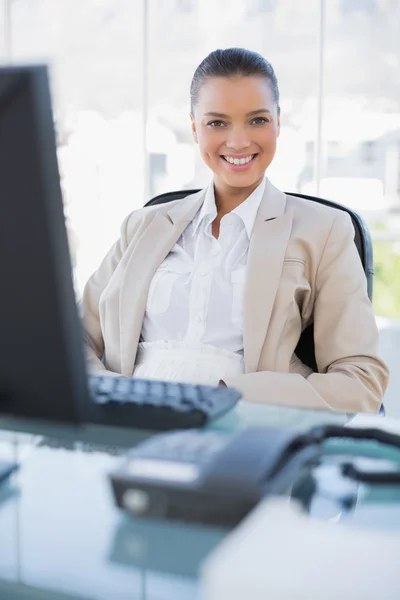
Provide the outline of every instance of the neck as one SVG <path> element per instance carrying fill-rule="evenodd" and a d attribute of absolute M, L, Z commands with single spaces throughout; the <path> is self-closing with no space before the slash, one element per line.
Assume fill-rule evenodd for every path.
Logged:
<path fill-rule="evenodd" d="M 214 180 L 214 190 L 216 207 L 218 216 L 222 217 L 236 208 L 248 198 L 251 194 L 260 184 L 262 180 L 262 177 L 250 186 L 244 187 L 232 187 L 220 182 Z"/>

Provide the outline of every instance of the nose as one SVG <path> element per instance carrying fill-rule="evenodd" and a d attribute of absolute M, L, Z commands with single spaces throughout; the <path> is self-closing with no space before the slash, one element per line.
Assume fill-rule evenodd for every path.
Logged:
<path fill-rule="evenodd" d="M 251 145 L 251 141 L 248 138 L 246 131 L 243 127 L 231 127 L 226 144 L 227 148 L 232 150 L 237 151 L 243 150 L 247 148 Z"/>

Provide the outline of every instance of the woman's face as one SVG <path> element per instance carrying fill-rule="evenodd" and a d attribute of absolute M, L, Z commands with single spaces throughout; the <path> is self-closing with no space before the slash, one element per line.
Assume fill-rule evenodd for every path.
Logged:
<path fill-rule="evenodd" d="M 197 104 L 191 117 L 194 137 L 199 146 L 202 159 L 214 173 L 215 184 L 221 187 L 237 188 L 256 187 L 273 159 L 281 123 L 268 79 L 256 76 L 245 77 L 231 77 L 209 78 L 200 87 Z"/>

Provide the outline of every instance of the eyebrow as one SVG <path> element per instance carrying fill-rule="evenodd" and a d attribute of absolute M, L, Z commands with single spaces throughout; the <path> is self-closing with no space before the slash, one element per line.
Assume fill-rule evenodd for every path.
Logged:
<path fill-rule="evenodd" d="M 208 116 L 220 118 L 229 118 L 229 116 L 225 114 L 216 112 L 208 112 L 203 116 Z M 247 117 L 252 116 L 256 114 L 263 113 L 267 113 L 272 114 L 270 110 L 266 109 L 260 109 L 252 111 L 246 114 Z"/>

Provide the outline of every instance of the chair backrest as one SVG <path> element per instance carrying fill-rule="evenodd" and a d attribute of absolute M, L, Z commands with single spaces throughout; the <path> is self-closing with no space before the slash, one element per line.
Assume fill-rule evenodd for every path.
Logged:
<path fill-rule="evenodd" d="M 292 196 L 296 196 L 304 199 L 322 204 L 348 213 L 352 220 L 355 232 L 354 242 L 358 250 L 367 281 L 368 296 L 372 301 L 373 287 L 373 249 L 371 237 L 368 229 L 362 217 L 347 207 L 321 198 L 295 193 L 286 192 Z M 303 331 L 296 349 L 296 354 L 304 363 L 317 372 L 318 370 L 315 355 L 313 323 Z M 194 189 L 189 189 L 161 194 L 148 201 L 146 206 L 162 204 L 181 199 L 187 196 L 198 192 L 200 190 Z"/>

